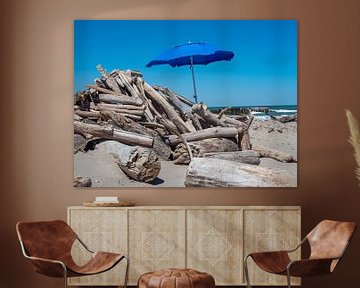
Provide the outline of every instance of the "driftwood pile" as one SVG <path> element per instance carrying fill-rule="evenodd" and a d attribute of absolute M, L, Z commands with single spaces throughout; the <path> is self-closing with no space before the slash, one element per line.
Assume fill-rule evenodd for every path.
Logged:
<path fill-rule="evenodd" d="M 88 85 L 86 90 L 76 93 L 74 97 L 74 153 L 80 150 L 86 151 L 95 145 L 113 155 L 119 166 L 129 178 L 143 182 L 152 182 L 158 175 L 161 168 L 161 160 L 174 161 L 175 164 L 189 164 L 195 156 L 205 159 L 201 165 L 192 165 L 191 175 L 192 179 L 202 173 L 196 173 L 195 169 L 203 169 L 206 164 L 213 165 L 215 157 L 226 162 L 230 160 L 254 165 L 251 171 L 261 168 L 256 166 L 260 162 L 259 157 L 273 155 L 283 161 L 293 162 L 289 155 L 279 155 L 280 151 L 270 151 L 263 147 L 253 150 L 250 142 L 249 129 L 253 119 L 251 114 L 233 117 L 226 114 L 228 109 L 223 109 L 216 114 L 212 112 L 203 104 L 196 104 L 190 100 L 164 87 L 152 86 L 145 82 L 140 72 L 128 70 L 127 71 L 115 70 L 109 73 L 98 64 L 97 68 L 101 76 L 94 81 L 95 85 Z M 197 184 L 214 186 L 211 181 L 202 181 L 203 176 L 198 176 L 201 178 L 191 181 L 187 179 L 185 183 L 192 187 Z M 220 186 L 232 186 L 222 182 L 228 180 L 223 179 Z"/>

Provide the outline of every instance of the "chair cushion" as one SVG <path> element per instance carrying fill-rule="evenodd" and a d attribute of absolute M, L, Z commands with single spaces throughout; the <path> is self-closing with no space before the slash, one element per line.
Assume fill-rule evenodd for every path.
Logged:
<path fill-rule="evenodd" d="M 138 288 L 189 288 L 187 287 L 196 288 L 215 288 L 215 281 L 212 275 L 204 272 L 200 272 L 192 269 L 167 269 L 147 273 L 142 275 L 139 279 L 138 284 Z"/>

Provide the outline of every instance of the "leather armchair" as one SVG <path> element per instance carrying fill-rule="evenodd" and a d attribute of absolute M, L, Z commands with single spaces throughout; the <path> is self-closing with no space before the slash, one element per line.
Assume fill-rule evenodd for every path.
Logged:
<path fill-rule="evenodd" d="M 248 258 L 252 258 L 259 268 L 267 272 L 287 276 L 288 287 L 291 288 L 291 276 L 300 277 L 320 275 L 328 274 L 332 273 L 345 253 L 356 228 L 356 223 L 352 222 L 341 222 L 328 220 L 324 220 L 317 225 L 301 242 L 298 246 L 291 250 L 262 252 L 251 253 L 244 258 L 244 269 L 247 287 L 251 287 L 250 283 L 247 263 Z M 289 253 L 294 252 L 303 245 L 308 240 L 311 250 L 310 258 L 292 261 L 289 256 Z"/>
<path fill-rule="evenodd" d="M 21 247 L 23 254 L 26 258 L 31 260 L 36 272 L 47 276 L 64 278 L 64 286 L 67 287 L 67 277 L 74 277 L 91 275 L 101 273 L 109 270 L 116 266 L 121 260 L 125 259 L 127 263 L 125 275 L 124 288 L 126 288 L 128 276 L 129 260 L 125 254 L 121 254 L 106 252 L 92 252 L 65 221 L 59 220 L 53 221 L 27 222 L 21 222 L 17 223 L 16 228 Z M 84 266 L 78 266 L 74 261 L 71 255 L 71 247 L 75 241 L 79 241 L 91 255 L 90 259 Z"/>

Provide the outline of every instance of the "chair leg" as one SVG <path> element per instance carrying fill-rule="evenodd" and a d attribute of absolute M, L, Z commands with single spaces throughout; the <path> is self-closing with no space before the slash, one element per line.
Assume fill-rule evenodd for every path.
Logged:
<path fill-rule="evenodd" d="M 126 256 L 123 257 L 126 259 L 126 270 L 125 275 L 124 284 L 123 288 L 127 288 L 128 277 L 129 271 L 129 267 L 130 261 L 128 257 Z"/>
<path fill-rule="evenodd" d="M 289 269 L 287 269 L 287 280 L 288 288 L 291 288 L 291 280 L 290 276 Z"/>
<path fill-rule="evenodd" d="M 68 287 L 67 282 L 67 271 L 66 266 L 62 264 L 63 270 L 64 268 L 64 274 L 63 272 L 64 278 L 63 276 L 64 280 L 64 287 L 67 288 Z"/>
<path fill-rule="evenodd" d="M 251 288 L 249 277 L 248 269 L 247 260 L 250 255 L 247 255 L 244 259 L 244 270 L 245 276 L 247 287 L 247 288 Z"/>

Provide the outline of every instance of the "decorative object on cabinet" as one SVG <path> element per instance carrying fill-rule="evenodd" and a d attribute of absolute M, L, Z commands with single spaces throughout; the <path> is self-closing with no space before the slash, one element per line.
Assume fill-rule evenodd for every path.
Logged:
<path fill-rule="evenodd" d="M 154 271 L 172 268 L 189 268 L 199 271 L 205 271 L 213 276 L 217 285 L 228 286 L 245 285 L 245 279 L 243 273 L 243 256 L 252 251 L 262 251 L 266 249 L 289 249 L 301 241 L 301 208 L 296 206 L 154 206 L 116 207 L 68 207 L 68 223 L 81 237 L 99 249 L 105 249 L 109 251 L 124 251 L 131 259 L 131 265 L 129 269 L 129 285 L 136 285 L 140 276 L 149 271 Z M 116 285 L 114 275 L 121 275 L 121 263 L 111 271 L 94 276 L 69 279 L 72 285 L 84 285 L 88 286 L 97 285 Z M 254 269 L 250 275 L 252 283 L 259 285 L 286 285 L 286 279 L 276 275 L 266 275 L 259 269 Z M 85 255 L 79 247 L 74 246 L 72 252 L 76 261 L 85 261 Z M 294 284 L 300 284 L 300 279 L 294 279 Z M 295 255 L 300 258 L 300 249 Z"/>
<path fill-rule="evenodd" d="M 291 280 L 290 276 L 300 277 L 329 274 L 332 273 L 345 253 L 356 227 L 355 222 L 341 222 L 328 220 L 324 220 L 317 225 L 294 249 L 288 250 L 261 252 L 249 253 L 244 260 L 244 269 L 247 287 L 251 288 L 249 277 L 247 261 L 250 256 L 258 266 L 263 270 L 270 273 L 287 276 L 288 287 L 291 288 Z M 292 261 L 288 255 L 302 246 L 308 240 L 311 249 L 311 253 L 309 259 L 297 260 Z"/>
<path fill-rule="evenodd" d="M 212 275 L 205 272 L 201 272 L 191 269 L 167 269 L 163 270 L 145 273 L 139 279 L 138 283 L 137 288 L 215 288 L 215 281 Z"/>
<path fill-rule="evenodd" d="M 83 206 L 88 207 L 130 207 L 135 206 L 135 203 L 133 202 L 119 201 L 118 203 L 108 202 L 99 203 L 91 202 L 85 202 L 84 201 Z"/>
<path fill-rule="evenodd" d="M 59 220 L 53 221 L 27 222 L 21 222 L 17 223 L 16 228 L 23 254 L 27 258 L 31 260 L 36 272 L 48 276 L 53 277 L 64 278 L 64 287 L 67 288 L 67 277 L 75 277 L 92 275 L 104 272 L 111 269 L 124 259 L 127 261 L 126 271 L 124 283 L 124 288 L 127 286 L 129 258 L 124 254 L 120 254 L 107 252 L 92 252 L 65 221 Z M 71 255 L 71 249 L 76 239 L 91 255 L 86 264 L 78 266 Z"/>

